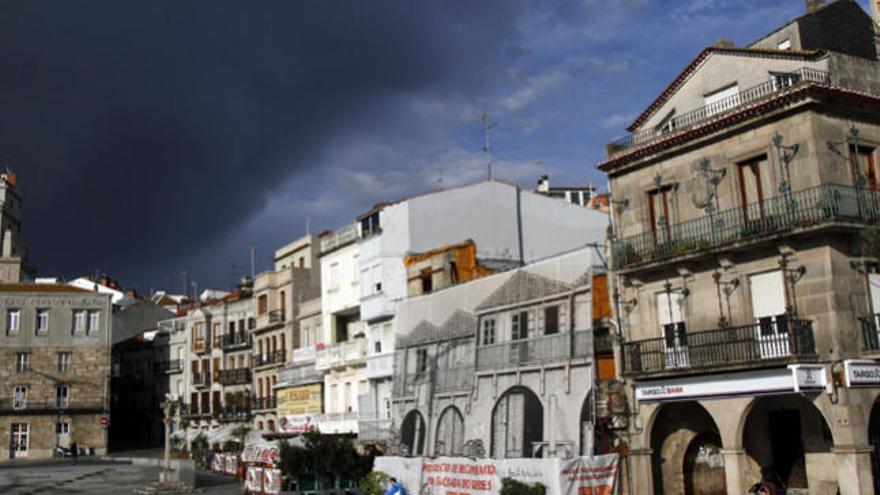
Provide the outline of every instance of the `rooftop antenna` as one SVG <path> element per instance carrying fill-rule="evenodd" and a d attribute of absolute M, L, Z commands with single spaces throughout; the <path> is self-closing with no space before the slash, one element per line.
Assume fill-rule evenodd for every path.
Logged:
<path fill-rule="evenodd" d="M 188 294 L 189 290 L 188 289 L 188 274 L 187 270 L 182 270 L 182 293 L 184 297 Z"/>
<path fill-rule="evenodd" d="M 487 172 L 488 180 L 494 180 L 494 176 L 492 167 L 491 144 L 491 130 L 498 126 L 497 124 L 490 121 L 488 113 L 484 111 L 481 114 L 481 122 L 482 122 L 485 140 L 485 144 L 482 150 L 486 153 L 487 165 Z"/>
<path fill-rule="evenodd" d="M 310 235 L 310 216 L 307 216 L 306 221 L 306 235 Z"/>
<path fill-rule="evenodd" d="M 436 181 L 439 187 L 442 188 L 444 180 L 443 169 L 442 167 L 437 167 L 438 177 L 437 181 Z"/>

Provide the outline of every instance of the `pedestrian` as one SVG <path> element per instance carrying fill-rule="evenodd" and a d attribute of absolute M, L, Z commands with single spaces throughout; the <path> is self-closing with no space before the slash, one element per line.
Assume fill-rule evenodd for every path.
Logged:
<path fill-rule="evenodd" d="M 762 474 L 761 480 L 750 488 L 749 493 L 759 495 L 786 495 L 787 491 L 785 485 L 773 467 L 767 467 L 762 469 L 761 476 Z"/>
<path fill-rule="evenodd" d="M 390 485 L 388 489 L 384 495 L 406 495 L 406 492 L 403 486 L 395 477 L 391 477 L 389 481 L 390 481 Z"/>
<path fill-rule="evenodd" d="M 76 442 L 74 441 L 71 445 L 70 447 L 72 454 L 73 457 L 76 458 L 78 457 L 78 446 Z"/>

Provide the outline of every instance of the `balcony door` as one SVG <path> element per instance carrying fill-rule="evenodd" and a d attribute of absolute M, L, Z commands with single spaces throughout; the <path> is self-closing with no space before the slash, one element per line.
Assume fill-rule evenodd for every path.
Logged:
<path fill-rule="evenodd" d="M 740 193 L 740 204 L 743 214 L 743 219 L 748 227 L 754 227 L 759 228 L 763 225 L 765 216 L 765 190 L 771 183 L 769 175 L 769 163 L 764 155 L 754 159 L 739 163 L 737 167 Z"/>
<path fill-rule="evenodd" d="M 653 239 L 655 247 L 669 242 L 671 229 L 669 197 L 671 192 L 671 187 L 665 187 L 647 192 L 648 200 L 650 223 Z"/>
<path fill-rule="evenodd" d="M 27 457 L 29 442 L 29 423 L 11 423 L 11 434 L 10 438 L 11 444 L 11 458 L 22 458 Z"/>
<path fill-rule="evenodd" d="M 658 321 L 663 335 L 665 364 L 665 368 L 679 368 L 689 366 L 689 359 L 686 331 L 682 310 L 684 299 L 681 291 L 671 291 L 657 294 Z"/>
<path fill-rule="evenodd" d="M 789 337 L 789 324 L 786 312 L 786 294 L 782 272 L 778 270 L 769 272 L 749 276 L 750 281 L 751 299 L 754 319 L 757 324 L 756 331 L 756 338 L 760 357 L 766 359 L 788 356 L 790 352 Z"/>

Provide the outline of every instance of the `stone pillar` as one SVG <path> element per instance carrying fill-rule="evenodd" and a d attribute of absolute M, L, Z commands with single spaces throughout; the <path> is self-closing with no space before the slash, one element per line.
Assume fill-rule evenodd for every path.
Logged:
<path fill-rule="evenodd" d="M 869 445 L 846 445 L 844 446 L 834 446 L 832 450 L 836 462 L 839 487 L 841 495 L 866 495 L 874 493 L 871 457 L 874 448 Z"/>
<path fill-rule="evenodd" d="M 739 448 L 734 448 L 730 449 L 722 449 L 721 454 L 723 458 L 726 483 L 726 490 L 728 494 L 745 494 L 754 480 L 747 480 L 745 471 L 747 467 L 744 449 Z"/>
<path fill-rule="evenodd" d="M 628 494 L 647 494 L 654 493 L 652 469 L 652 458 L 653 450 L 649 448 L 631 449 L 627 457 L 629 473 L 628 480 L 631 484 L 630 489 Z"/>

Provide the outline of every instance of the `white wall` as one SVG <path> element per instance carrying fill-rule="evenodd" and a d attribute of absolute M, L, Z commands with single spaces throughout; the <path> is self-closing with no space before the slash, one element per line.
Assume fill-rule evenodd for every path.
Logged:
<path fill-rule="evenodd" d="M 360 299 L 359 248 L 357 243 L 353 243 L 325 255 L 321 257 L 321 270 L 322 318 L 323 342 L 328 343 L 332 341 L 332 315 L 340 311 L 358 307 Z M 339 279 L 331 284 L 331 279 L 334 275 L 332 266 L 336 265 L 335 276 Z"/>

